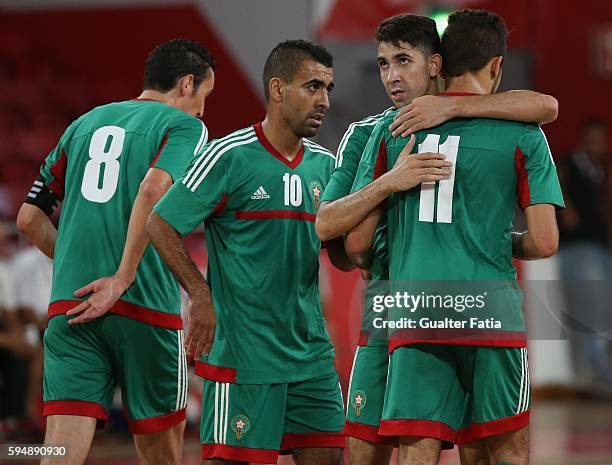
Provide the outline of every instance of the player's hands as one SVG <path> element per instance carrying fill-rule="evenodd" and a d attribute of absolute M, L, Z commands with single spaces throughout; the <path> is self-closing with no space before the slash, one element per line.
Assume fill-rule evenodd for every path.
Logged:
<path fill-rule="evenodd" d="M 453 117 L 452 110 L 452 100 L 448 98 L 429 95 L 425 95 L 414 99 L 410 104 L 400 109 L 391 125 L 390 124 L 389 129 L 394 137 L 401 136 L 406 137 L 420 130 L 433 127 L 443 123 Z"/>
<path fill-rule="evenodd" d="M 98 279 L 79 289 L 74 293 L 75 297 L 82 297 L 91 294 L 88 298 L 77 306 L 66 312 L 67 316 L 80 315 L 69 320 L 69 324 L 78 324 L 85 323 L 102 316 L 115 304 L 131 284 L 128 280 L 118 275 L 114 275 Z"/>
<path fill-rule="evenodd" d="M 399 192 L 408 190 L 424 182 L 432 182 L 447 179 L 451 176 L 453 163 L 445 161 L 445 155 L 438 153 L 424 153 L 409 155 L 415 143 L 415 136 L 412 134 L 410 139 L 400 154 L 393 168 L 383 176 L 385 178 L 385 182 L 393 192 Z"/>
<path fill-rule="evenodd" d="M 209 355 L 214 339 L 216 323 L 216 317 L 210 294 L 202 294 L 204 295 L 190 296 L 188 306 L 188 325 L 184 343 L 186 352 L 189 357 L 199 360 L 203 353 Z"/>

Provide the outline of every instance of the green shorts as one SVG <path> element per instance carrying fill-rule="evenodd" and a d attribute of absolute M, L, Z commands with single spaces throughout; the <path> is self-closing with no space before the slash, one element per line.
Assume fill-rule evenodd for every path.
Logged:
<path fill-rule="evenodd" d="M 120 385 L 124 407 L 131 433 L 144 434 L 161 431 L 184 421 L 187 401 L 187 367 L 183 344 L 183 331 L 159 327 L 114 314 L 108 314 L 98 319 L 82 325 L 69 326 L 65 314 L 50 318 L 44 338 L 44 415 L 75 415 L 92 417 L 104 422 L 108 417 L 116 385 Z"/>
<path fill-rule="evenodd" d="M 380 432 L 383 436 L 406 436 L 429 437 L 458 444 L 471 443 L 483 438 L 509 432 L 527 426 L 529 422 L 530 387 L 526 349 L 433 344 L 416 344 L 395 349 L 390 359 L 390 367 Z"/>
<path fill-rule="evenodd" d="M 201 425 L 202 460 L 215 458 L 256 463 L 276 463 L 279 453 L 290 453 L 292 449 L 304 448 L 345 447 L 345 437 L 342 432 L 344 423 L 343 402 L 337 375 L 328 376 L 285 384 L 255 385 L 224 383 L 204 379 Z"/>
<path fill-rule="evenodd" d="M 380 436 L 378 432 L 383 409 L 389 361 L 388 346 L 358 346 L 355 355 L 350 377 L 346 410 L 347 412 L 344 434 L 369 442 L 394 444 L 398 441 L 393 438 Z"/>

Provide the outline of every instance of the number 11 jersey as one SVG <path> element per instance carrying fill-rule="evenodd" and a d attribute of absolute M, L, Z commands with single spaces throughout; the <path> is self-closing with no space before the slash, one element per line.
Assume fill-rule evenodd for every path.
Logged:
<path fill-rule="evenodd" d="M 544 134 L 538 125 L 492 119 L 456 118 L 436 127 L 417 132 L 413 153 L 431 152 L 444 154 L 454 165 L 451 178 L 440 182 L 423 184 L 406 191 L 391 195 L 386 203 L 388 232 L 389 272 L 392 289 L 428 299 L 428 307 L 422 306 L 410 315 L 444 322 L 432 329 L 419 321 L 418 330 L 399 330 L 390 335 L 390 349 L 397 345 L 398 333 L 410 333 L 411 337 L 403 340 L 481 345 L 522 346 L 524 329 L 523 296 L 516 282 L 516 272 L 512 263 L 511 234 L 516 205 L 523 209 L 536 204 L 550 204 L 563 208 L 564 204 L 554 163 Z M 366 146 L 352 191 L 357 191 L 392 168 L 409 139 L 393 137 L 387 129 L 395 115 L 394 111 L 379 122 Z M 440 297 L 452 296 L 455 303 L 462 294 L 470 301 L 482 294 L 485 309 L 468 311 L 459 304 L 449 304 L 450 315 L 461 315 L 467 325 L 459 328 L 463 339 L 459 340 L 453 327 L 449 332 L 443 327 L 449 314 L 439 307 Z M 487 331 L 486 319 L 498 320 L 501 331 Z M 472 328 L 466 323 L 475 324 L 476 332 L 465 331 Z M 485 332 L 476 324 L 485 321 Z M 474 315 L 478 321 L 466 320 Z"/>
<path fill-rule="evenodd" d="M 165 170 L 175 180 L 183 174 L 185 169 L 207 141 L 207 129 L 201 121 L 175 108 L 154 100 L 135 99 L 131 101 L 117 102 L 95 108 L 74 121 L 66 130 L 55 149 L 50 153 L 41 169 L 42 182 L 63 202 L 54 255 L 54 272 L 49 316 L 65 313 L 67 309 L 74 307 L 74 291 L 94 280 L 115 273 L 122 258 L 132 207 L 141 183 L 150 167 Z M 177 283 L 152 246 L 148 244 L 138 268 L 135 281 L 111 311 L 145 322 L 173 329 L 181 328 L 179 287 Z"/>

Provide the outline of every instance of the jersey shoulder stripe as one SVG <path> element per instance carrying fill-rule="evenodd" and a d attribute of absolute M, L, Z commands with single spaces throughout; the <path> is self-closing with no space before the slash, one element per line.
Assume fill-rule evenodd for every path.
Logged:
<path fill-rule="evenodd" d="M 206 166 L 202 173 L 198 177 L 194 177 L 194 181 L 186 185 L 193 193 L 202 182 L 221 157 L 225 153 L 239 146 L 247 145 L 259 140 L 257 136 L 254 132 L 248 133 L 240 137 L 229 140 L 228 143 L 223 146 L 219 145 L 216 150 L 212 151 L 208 156 L 209 160 L 205 165 Z"/>
<path fill-rule="evenodd" d="M 306 147 L 312 152 L 318 153 L 329 156 L 335 160 L 337 158 L 334 154 L 324 147 L 314 142 L 307 139 L 303 139 L 303 142 Z"/>
<path fill-rule="evenodd" d="M 358 121 L 351 123 L 347 129 L 340 142 L 337 153 L 336 160 L 336 167 L 340 167 L 342 165 L 343 157 L 343 153 L 348 143 L 356 128 L 356 127 L 371 126 L 375 126 L 382 118 L 386 116 L 396 108 L 390 107 L 383 112 L 379 114 L 370 116 Z"/>
<path fill-rule="evenodd" d="M 208 131 L 203 121 L 200 120 L 200 121 L 202 125 L 202 130 L 199 141 L 198 142 L 194 150 L 193 154 L 194 156 L 198 154 L 201 148 L 207 143 L 208 137 Z"/>
<path fill-rule="evenodd" d="M 205 167 L 213 158 L 218 150 L 238 139 L 250 137 L 254 134 L 254 128 L 248 127 L 234 132 L 222 138 L 213 141 L 207 146 L 204 149 L 183 180 L 183 184 L 190 188 Z"/>

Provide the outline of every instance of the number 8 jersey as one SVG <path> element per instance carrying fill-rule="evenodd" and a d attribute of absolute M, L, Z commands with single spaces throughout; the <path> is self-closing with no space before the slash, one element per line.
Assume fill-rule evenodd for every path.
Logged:
<path fill-rule="evenodd" d="M 204 220 L 209 261 L 208 278 L 217 317 L 216 334 L 210 355 L 196 364 L 197 374 L 214 381 L 253 384 L 287 383 L 333 374 L 333 353 L 322 314 L 318 281 L 320 242 L 315 232 L 314 221 L 320 198 L 333 170 L 335 158 L 329 151 L 306 139 L 296 157 L 290 162 L 271 145 L 260 124 L 237 131 L 207 145 L 202 154 L 156 206 L 155 211 L 180 234 L 187 234 Z"/>
<path fill-rule="evenodd" d="M 41 169 L 41 175 L 28 195 L 27 202 L 37 204 L 37 193 L 47 186 L 58 200 L 63 201 L 54 256 L 54 271 L 49 317 L 63 313 L 74 306 L 74 291 L 96 279 L 115 273 L 120 263 L 125 243 L 130 215 L 140 184 L 149 168 L 158 168 L 167 172 L 173 180 L 178 178 L 207 141 L 207 129 L 201 121 L 177 109 L 154 100 L 131 100 L 97 107 L 79 118 L 68 127 L 54 150 L 50 153 Z M 149 244 L 140 262 L 135 281 L 111 311 L 142 321 L 174 329 L 182 328 L 180 316 L 180 298 L 178 285 L 153 248 Z"/>

